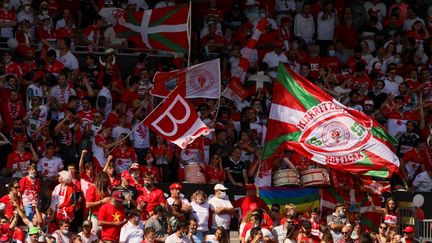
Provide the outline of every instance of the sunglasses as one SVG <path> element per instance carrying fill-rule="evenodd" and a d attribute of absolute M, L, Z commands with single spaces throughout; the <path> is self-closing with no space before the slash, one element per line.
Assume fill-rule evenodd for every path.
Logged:
<path fill-rule="evenodd" d="M 342 232 L 343 235 L 348 235 L 350 233 L 348 232 Z"/>
<path fill-rule="evenodd" d="M 386 229 L 387 227 L 380 226 L 379 228 L 382 229 Z"/>
<path fill-rule="evenodd" d="M 20 189 L 20 186 L 14 186 L 16 187 L 12 187 L 15 189 Z"/>
<path fill-rule="evenodd" d="M 181 206 L 181 204 L 172 204 L 172 206 Z"/>

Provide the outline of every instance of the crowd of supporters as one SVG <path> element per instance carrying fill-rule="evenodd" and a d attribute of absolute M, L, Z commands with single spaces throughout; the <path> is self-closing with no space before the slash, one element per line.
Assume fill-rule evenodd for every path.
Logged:
<path fill-rule="evenodd" d="M 256 194 L 256 186 L 271 186 L 271 173 L 288 168 L 300 171 L 321 167 L 295 151 L 287 150 L 272 162 L 261 160 L 271 102 L 272 88 L 279 63 L 283 63 L 320 87 L 346 106 L 362 111 L 379 122 L 399 141 L 396 150 L 401 162 L 399 173 L 391 178 L 392 188 L 429 193 L 432 189 L 432 91 L 431 75 L 432 61 L 432 2 L 425 0 L 366 1 L 362 0 L 307 1 L 281 0 L 213 0 L 192 2 L 191 64 L 221 58 L 222 91 L 236 71 L 242 56 L 248 55 L 249 69 L 242 79 L 250 94 L 242 103 L 234 103 L 224 97 L 217 99 L 191 99 L 201 119 L 215 132 L 199 139 L 185 149 L 180 149 L 151 131 L 141 122 L 162 100 L 151 95 L 153 74 L 157 71 L 167 71 L 187 66 L 186 58 L 176 55 L 167 63 L 152 63 L 146 53 L 137 53 L 132 42 L 116 36 L 114 27 L 96 13 L 104 8 L 119 7 L 131 12 L 180 4 L 186 1 L 104 0 L 0 0 L 0 41 L 14 49 L 3 48 L 0 66 L 0 153 L 1 175 L 9 179 L 0 202 L 0 242 L 98 242 L 100 238 L 105 242 L 229 242 L 231 217 L 239 220 L 240 238 L 246 242 L 413 242 L 414 227 L 398 229 L 397 201 L 389 199 L 384 206 L 372 206 L 384 216 L 379 231 L 365 234 L 363 226 L 350 218 L 344 205 L 338 205 L 333 213 L 327 217 L 316 209 L 303 215 L 297 215 L 293 204 L 267 206 Z M 356 176 L 330 169 L 331 184 L 336 190 L 363 189 Z M 214 185 L 214 194 L 208 195 L 198 189 L 189 200 L 182 197 L 180 182 L 197 180 Z M 251 54 L 245 47 L 260 18 L 266 18 L 268 22 Z M 247 197 L 235 201 L 228 198 L 225 191 L 234 186 L 245 187 Z M 121 64 L 121 52 L 136 54 L 134 67 L 126 67 Z M 156 183 L 171 183 L 170 192 L 159 190 Z M 82 60 L 78 60 L 75 51 L 87 51 Z M 258 174 L 263 169 L 267 170 L 267 180 Z"/>

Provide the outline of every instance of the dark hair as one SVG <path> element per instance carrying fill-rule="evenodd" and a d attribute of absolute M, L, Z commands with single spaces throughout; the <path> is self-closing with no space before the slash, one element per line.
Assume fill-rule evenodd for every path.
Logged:
<path fill-rule="evenodd" d="M 253 239 L 255 236 L 256 235 L 261 231 L 261 227 L 255 227 L 251 229 L 250 232 L 250 239 Z M 248 238 L 247 240 L 249 240 Z"/>
<path fill-rule="evenodd" d="M 139 216 L 140 214 L 140 213 L 136 208 L 132 208 L 134 209 L 129 210 L 128 214 L 128 218 L 132 218 L 132 216 Z"/>
<path fill-rule="evenodd" d="M 55 50 L 52 49 L 48 51 L 46 55 L 48 56 L 46 57 L 52 57 L 56 58 L 57 56 L 57 54 Z"/>
<path fill-rule="evenodd" d="M 136 76 L 131 76 L 128 81 L 129 87 L 133 86 L 134 85 L 139 82 L 139 78 Z"/>
<path fill-rule="evenodd" d="M 8 188 L 8 192 L 9 192 L 13 189 L 15 184 L 19 184 L 19 183 L 18 181 L 14 179 L 15 180 L 10 181 L 9 183 L 5 184 L 5 187 Z"/>
<path fill-rule="evenodd" d="M 46 147 L 46 149 L 50 148 L 54 148 L 55 150 L 56 146 L 53 142 L 48 142 L 45 147 Z"/>

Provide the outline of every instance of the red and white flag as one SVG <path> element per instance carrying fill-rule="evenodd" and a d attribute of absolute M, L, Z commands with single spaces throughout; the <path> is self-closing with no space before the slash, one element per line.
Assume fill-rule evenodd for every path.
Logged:
<path fill-rule="evenodd" d="M 226 97 L 226 98 L 231 100 L 238 104 L 248 95 L 247 90 L 243 86 L 241 82 L 244 78 L 249 64 L 249 60 L 261 35 L 266 26 L 267 26 L 268 22 L 266 18 L 261 18 L 258 23 L 254 31 L 252 36 L 249 40 L 243 55 L 240 58 L 239 64 L 236 69 L 232 74 L 232 77 L 230 82 L 222 93 L 222 96 Z"/>
<path fill-rule="evenodd" d="M 218 99 L 220 95 L 220 85 L 221 81 L 220 74 L 220 63 L 219 59 L 215 59 L 194 66 L 169 72 L 156 72 L 153 79 L 154 85 L 152 92 L 152 96 L 162 97 L 166 97 L 174 88 L 178 87 L 178 91 L 186 98 L 211 98 Z"/>
<path fill-rule="evenodd" d="M 214 130 L 207 127 L 200 118 L 192 106 L 175 90 L 174 90 L 162 103 L 145 118 L 144 124 L 167 140 L 177 145 L 183 149 L 187 147 L 187 145 L 192 143 L 194 140 L 202 135 L 207 135 Z"/>

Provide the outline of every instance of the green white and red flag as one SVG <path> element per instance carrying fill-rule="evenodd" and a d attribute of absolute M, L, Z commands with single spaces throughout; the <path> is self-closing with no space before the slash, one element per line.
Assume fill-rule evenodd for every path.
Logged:
<path fill-rule="evenodd" d="M 134 44 L 134 48 L 155 49 L 183 53 L 188 53 L 190 46 L 190 4 L 183 4 L 177 6 L 146 10 L 144 11 L 127 11 L 116 8 L 103 8 L 99 11 L 99 15 L 105 17 L 114 27 L 117 37 L 125 38 Z"/>
<path fill-rule="evenodd" d="M 376 232 L 378 231 L 378 226 L 381 221 L 381 213 L 377 213 L 372 205 L 370 199 L 372 199 L 374 205 L 381 205 L 382 201 L 382 195 L 373 194 L 369 194 L 363 191 L 351 189 L 340 192 L 337 192 L 330 187 L 327 189 L 322 189 L 321 192 L 321 203 L 320 201 L 322 215 L 331 215 L 334 211 L 337 204 L 343 204 L 347 206 L 348 216 L 353 221 L 360 221 L 363 226 L 364 226 L 364 230 Z"/>
<path fill-rule="evenodd" d="M 277 155 L 285 149 L 296 151 L 318 163 L 326 165 L 327 167 L 367 176 L 388 177 L 394 172 L 398 170 L 399 160 L 393 149 L 394 145 L 397 141 L 392 137 L 375 121 L 363 113 L 346 107 L 321 89 L 293 71 L 287 66 L 280 64 L 276 81 L 273 88 L 273 98 L 268 122 L 268 126 L 262 159 L 267 159 Z"/>

